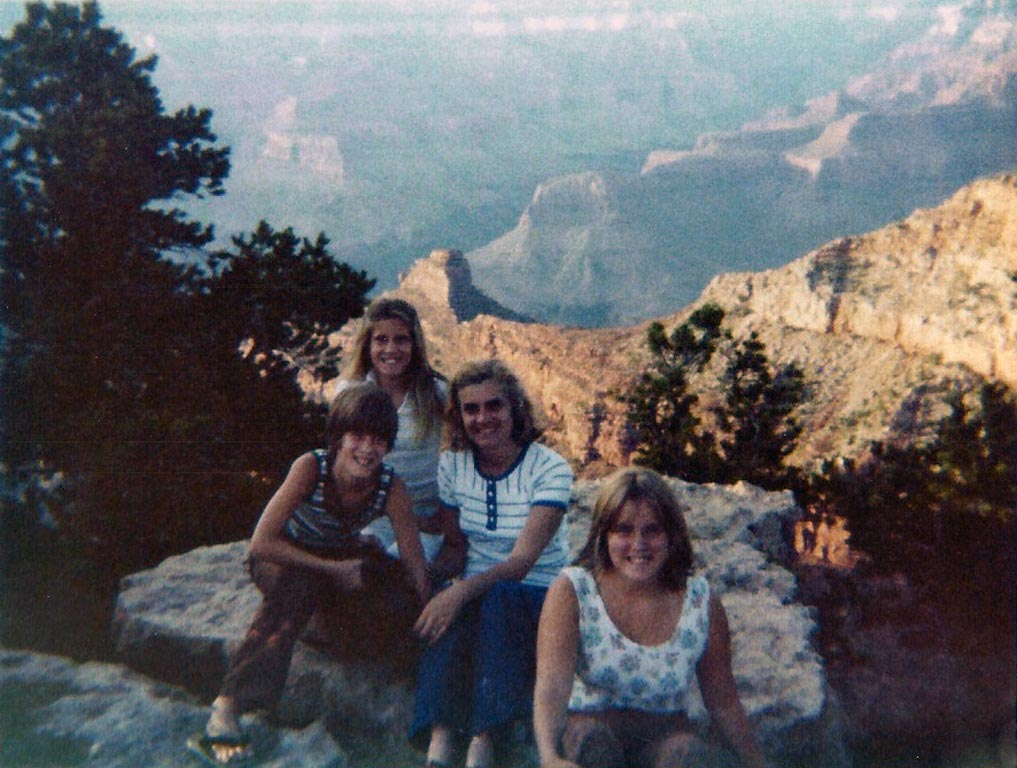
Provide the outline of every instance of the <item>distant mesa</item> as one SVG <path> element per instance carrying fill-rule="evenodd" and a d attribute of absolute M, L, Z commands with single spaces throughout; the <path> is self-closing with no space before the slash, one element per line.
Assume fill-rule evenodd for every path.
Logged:
<path fill-rule="evenodd" d="M 400 276 L 400 283 L 403 290 L 423 294 L 429 301 L 447 305 L 458 322 L 465 322 L 482 315 L 518 322 L 534 322 L 532 318 L 509 309 L 478 290 L 473 283 L 470 265 L 461 251 L 453 249 L 437 249 L 432 251 L 427 259 L 417 262 L 408 273 Z"/>
<path fill-rule="evenodd" d="M 345 183 L 345 171 L 344 162 L 335 137 L 324 135 L 304 135 L 280 132 L 266 131 L 266 140 L 261 155 L 265 159 L 294 164 L 301 168 L 341 186 Z"/>
<path fill-rule="evenodd" d="M 844 89 L 793 107 L 777 110 L 734 131 L 701 134 L 692 148 L 661 148 L 648 152 L 640 172 L 591 172 L 553 178 L 540 184 L 513 230 L 467 254 L 477 287 L 505 306 L 548 323 L 592 327 L 632 323 L 669 312 L 694 300 L 716 274 L 776 268 L 822 243 L 878 228 L 919 208 L 934 206 L 974 179 L 1017 169 L 1017 21 L 987 16 L 963 36 L 932 36 L 900 49 Z"/>

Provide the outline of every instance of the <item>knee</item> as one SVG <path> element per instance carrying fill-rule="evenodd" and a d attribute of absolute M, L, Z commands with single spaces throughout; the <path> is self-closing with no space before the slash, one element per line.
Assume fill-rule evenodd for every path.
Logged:
<path fill-rule="evenodd" d="M 676 733 L 667 737 L 660 742 L 656 750 L 651 764 L 653 768 L 703 768 L 708 765 L 708 753 L 706 744 L 694 734 L 688 733 Z"/>
<path fill-rule="evenodd" d="M 621 743 L 608 725 L 596 719 L 583 717 L 570 717 L 565 732 L 562 737 L 562 745 L 565 758 L 585 768 L 621 768 L 624 764 L 624 755 Z"/>

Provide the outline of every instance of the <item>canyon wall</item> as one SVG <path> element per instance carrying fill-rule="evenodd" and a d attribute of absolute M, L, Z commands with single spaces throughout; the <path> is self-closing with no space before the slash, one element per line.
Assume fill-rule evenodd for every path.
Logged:
<path fill-rule="evenodd" d="M 996 380 L 1017 388 L 1017 176 L 1007 175 L 975 181 L 935 208 L 919 210 L 901 221 L 867 234 L 833 241 L 777 269 L 717 276 L 694 303 L 674 314 L 658 318 L 669 330 L 705 302 L 720 304 L 736 340 L 757 331 L 773 363 L 795 362 L 803 368 L 809 385 L 808 396 L 797 415 L 804 428 L 792 461 L 803 466 L 822 456 L 863 454 L 870 440 L 913 440 L 945 412 L 944 398 L 954 387 L 973 392 L 982 380 Z M 464 360 L 497 355 L 517 370 L 544 413 L 549 441 L 567 455 L 583 474 L 595 475 L 628 461 L 623 405 L 617 400 L 647 365 L 646 332 L 649 322 L 616 328 L 587 329 L 519 322 L 473 287 L 468 263 L 455 251 L 436 251 L 409 270 L 394 294 L 413 302 L 420 311 L 435 367 L 450 376 Z M 693 378 L 704 408 L 718 401 L 719 363 Z M 355 323 L 331 338 L 334 347 L 347 345 Z M 329 382 L 322 393 L 327 398 L 335 384 Z M 472 304 L 455 300 L 472 296 Z"/>

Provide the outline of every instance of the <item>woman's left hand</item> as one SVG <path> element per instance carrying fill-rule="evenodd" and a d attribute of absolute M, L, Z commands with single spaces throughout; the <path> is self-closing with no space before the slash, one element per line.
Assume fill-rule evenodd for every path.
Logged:
<path fill-rule="evenodd" d="M 460 586 L 462 582 L 456 582 L 446 589 L 434 595 L 424 607 L 414 626 L 416 635 L 429 644 L 433 644 L 445 633 L 455 620 L 465 602 Z"/>

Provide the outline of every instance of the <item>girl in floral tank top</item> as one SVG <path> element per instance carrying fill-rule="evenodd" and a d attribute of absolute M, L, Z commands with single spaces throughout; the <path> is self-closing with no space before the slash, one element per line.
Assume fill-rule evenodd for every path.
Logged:
<path fill-rule="evenodd" d="M 731 667 L 729 631 L 725 611 L 704 577 L 690 577 L 694 556 L 682 510 L 667 481 L 649 469 L 625 469 L 605 481 L 596 500 L 590 535 L 574 566 L 566 569 L 548 590 L 538 629 L 534 727 L 542 768 L 622 768 L 627 765 L 674 768 L 703 764 L 710 750 L 686 717 L 686 697 L 695 674 L 708 712 L 718 731 L 747 767 L 760 768 L 766 764 L 736 692 Z"/>

